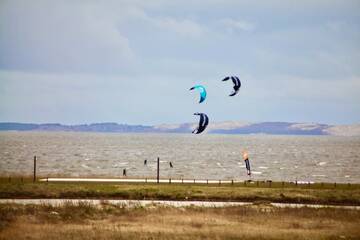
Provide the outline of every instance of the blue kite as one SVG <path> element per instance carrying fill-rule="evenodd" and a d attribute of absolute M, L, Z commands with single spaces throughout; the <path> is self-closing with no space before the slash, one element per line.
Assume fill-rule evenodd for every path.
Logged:
<path fill-rule="evenodd" d="M 199 103 L 203 102 L 204 101 L 205 101 L 207 94 L 205 87 L 204 87 L 200 85 L 197 85 L 191 88 L 190 89 L 190 90 L 194 90 L 195 89 L 199 91 L 200 95 L 200 99 Z"/>

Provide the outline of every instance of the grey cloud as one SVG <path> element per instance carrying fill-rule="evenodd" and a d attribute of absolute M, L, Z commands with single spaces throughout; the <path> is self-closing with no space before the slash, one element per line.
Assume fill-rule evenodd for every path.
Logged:
<path fill-rule="evenodd" d="M 0 67 L 3 69 L 15 69 L 34 71 L 79 72 L 107 72 L 124 70 L 131 65 L 135 57 L 127 38 L 119 33 L 113 20 L 111 15 L 105 13 L 101 14 L 97 13 L 96 7 L 89 4 L 70 4 L 70 2 L 59 2 L 35 1 L 13 2 L 9 1 L 2 4 L 0 18 L 1 25 L 0 32 L 0 50 L 2 53 L 0 57 Z"/>

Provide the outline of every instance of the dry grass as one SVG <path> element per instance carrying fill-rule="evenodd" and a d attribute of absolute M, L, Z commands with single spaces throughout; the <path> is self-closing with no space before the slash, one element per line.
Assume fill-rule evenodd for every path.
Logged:
<path fill-rule="evenodd" d="M 360 211 L 355 211 L 335 209 L 311 209 L 307 208 L 295 209 L 279 209 L 264 205 L 255 205 L 248 207 L 210 208 L 176 208 L 152 206 L 145 208 L 136 208 L 132 209 L 106 204 L 99 209 L 87 204 L 75 205 L 69 204 L 61 207 L 3 204 L 0 208 L 0 240 L 11 239 L 55 239 L 180 239 L 360 239 Z"/>

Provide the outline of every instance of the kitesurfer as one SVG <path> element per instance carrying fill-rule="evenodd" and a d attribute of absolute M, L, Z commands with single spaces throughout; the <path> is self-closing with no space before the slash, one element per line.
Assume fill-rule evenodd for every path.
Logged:
<path fill-rule="evenodd" d="M 249 160 L 248 153 L 245 149 L 242 153 L 243 153 L 243 159 L 245 162 L 246 167 L 247 171 L 247 175 L 251 176 L 249 175 L 251 175 L 250 164 Z"/>

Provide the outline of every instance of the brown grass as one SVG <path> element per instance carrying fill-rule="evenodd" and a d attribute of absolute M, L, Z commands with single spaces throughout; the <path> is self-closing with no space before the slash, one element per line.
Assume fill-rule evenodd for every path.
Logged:
<path fill-rule="evenodd" d="M 69 204 L 59 207 L 27 205 L 1 204 L 0 209 L 0 240 L 11 239 L 55 239 L 173 239 L 360 239 L 360 211 L 356 211 L 336 209 L 312 209 L 308 208 L 294 209 L 280 209 L 264 205 L 256 205 L 245 207 L 213 208 L 176 208 L 153 206 L 145 208 L 136 208 L 132 209 L 106 204 L 99 208 L 87 204 L 75 205 Z"/>

